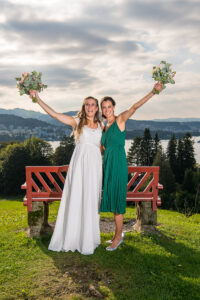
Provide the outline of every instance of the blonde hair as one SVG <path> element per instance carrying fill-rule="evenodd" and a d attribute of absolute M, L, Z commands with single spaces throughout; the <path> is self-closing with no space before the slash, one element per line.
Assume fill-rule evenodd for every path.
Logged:
<path fill-rule="evenodd" d="M 85 105 L 87 100 L 92 99 L 96 102 L 96 106 L 98 107 L 97 113 L 96 111 L 94 118 L 94 123 L 99 123 L 102 128 L 101 120 L 100 122 L 99 115 L 99 104 L 97 99 L 91 96 L 89 96 L 84 99 L 81 110 L 77 113 L 76 117 L 79 118 L 79 122 L 76 129 L 74 133 L 76 142 L 78 140 L 81 133 L 82 133 L 83 127 L 84 126 L 88 124 L 88 122 L 85 110 Z"/>

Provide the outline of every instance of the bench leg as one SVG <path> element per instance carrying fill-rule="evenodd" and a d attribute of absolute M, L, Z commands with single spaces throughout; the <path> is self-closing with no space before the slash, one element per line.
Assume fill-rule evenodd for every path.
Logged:
<path fill-rule="evenodd" d="M 134 230 L 138 232 L 143 232 L 147 233 L 156 232 L 157 218 L 157 211 L 153 211 L 151 202 L 138 202 L 140 203 L 136 203 L 136 208 L 135 206 L 136 212 L 136 222 L 133 227 Z"/>
<path fill-rule="evenodd" d="M 53 227 L 50 226 L 48 222 L 49 212 L 49 204 L 45 202 L 43 202 L 44 208 L 44 213 L 43 222 L 41 230 L 41 234 L 48 234 L 53 232 Z"/>
<path fill-rule="evenodd" d="M 45 204 L 42 202 L 33 202 L 32 205 L 32 211 L 29 211 L 28 214 L 28 226 L 29 224 L 28 235 L 31 237 L 39 237 L 44 234 L 48 234 L 53 231 L 52 230 L 51 226 L 48 223 L 48 218 L 49 210 L 48 205 L 46 202 Z"/>

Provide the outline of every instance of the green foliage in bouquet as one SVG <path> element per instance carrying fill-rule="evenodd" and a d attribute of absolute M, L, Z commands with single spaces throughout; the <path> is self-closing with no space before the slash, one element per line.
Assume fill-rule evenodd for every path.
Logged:
<path fill-rule="evenodd" d="M 25 94 L 30 95 L 30 90 L 35 90 L 39 92 L 40 92 L 45 88 L 47 88 L 47 85 L 43 84 L 42 83 L 41 79 L 42 73 L 40 72 L 33 71 L 30 73 L 26 72 L 22 73 L 21 77 L 16 77 L 15 79 L 17 82 L 17 87 L 19 90 L 20 97 L 21 96 Z M 37 102 L 37 100 L 35 97 L 31 100 L 33 100 L 33 102 Z"/>
<path fill-rule="evenodd" d="M 171 66 L 171 64 L 170 64 L 165 61 L 161 61 L 159 65 L 158 66 L 154 66 L 153 69 L 152 74 L 152 78 L 154 78 L 154 80 L 159 82 L 162 83 L 162 89 L 164 89 L 166 88 L 166 84 L 171 83 L 171 84 L 175 84 L 174 77 L 176 73 L 177 72 L 172 71 Z M 154 88 L 154 93 L 157 94 L 159 94 L 159 91 L 155 89 Z"/>

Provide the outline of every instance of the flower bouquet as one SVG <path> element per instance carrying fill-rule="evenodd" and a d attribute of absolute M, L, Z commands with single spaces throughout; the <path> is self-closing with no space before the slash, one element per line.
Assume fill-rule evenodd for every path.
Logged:
<path fill-rule="evenodd" d="M 170 64 L 165 61 L 161 61 L 159 65 L 156 67 L 155 65 L 153 68 L 152 74 L 152 78 L 154 78 L 154 80 L 160 82 L 162 85 L 162 89 L 165 89 L 167 83 L 175 84 L 174 77 L 176 73 L 177 72 L 172 71 L 170 67 L 171 67 L 171 64 Z M 154 94 L 159 94 L 159 91 L 155 89 L 154 90 Z"/>
<path fill-rule="evenodd" d="M 47 85 L 43 84 L 42 85 L 41 78 L 42 74 L 41 72 L 37 73 L 36 71 L 32 71 L 31 73 L 26 72 L 22 73 L 21 77 L 17 77 L 15 78 L 17 82 L 17 87 L 19 90 L 20 97 L 21 96 L 25 94 L 30 95 L 30 90 L 36 90 L 39 92 L 40 92 L 45 88 L 47 88 Z M 37 100 L 35 96 L 32 100 L 33 102 L 37 102 Z"/>

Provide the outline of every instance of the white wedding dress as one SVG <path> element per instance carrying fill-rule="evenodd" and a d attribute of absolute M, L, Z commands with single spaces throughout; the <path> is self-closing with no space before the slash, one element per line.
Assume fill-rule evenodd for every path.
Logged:
<path fill-rule="evenodd" d="M 102 132 L 100 125 L 99 124 L 97 129 L 92 129 L 87 126 L 83 126 L 83 131 L 80 136 L 73 153 L 70 163 L 64 187 L 54 232 L 49 245 L 49 250 L 58 251 L 73 251 L 77 250 L 84 255 L 93 254 L 96 247 L 100 244 L 99 211 L 102 185 L 102 159 L 100 149 L 100 143 Z M 77 125 L 79 120 L 76 118 Z"/>

